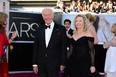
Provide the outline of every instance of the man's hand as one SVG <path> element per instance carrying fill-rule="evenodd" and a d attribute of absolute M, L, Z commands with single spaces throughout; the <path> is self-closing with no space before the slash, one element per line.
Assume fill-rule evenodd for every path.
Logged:
<path fill-rule="evenodd" d="M 91 73 L 94 73 L 96 70 L 94 66 L 91 66 L 90 69 Z"/>
<path fill-rule="evenodd" d="M 60 68 L 61 73 L 64 69 L 66 67 L 62 65 L 61 65 Z"/>
<path fill-rule="evenodd" d="M 69 34 L 67 34 L 68 39 L 69 38 L 71 38 L 73 37 Z"/>
<path fill-rule="evenodd" d="M 38 66 L 33 66 L 33 70 L 36 75 L 38 71 Z"/>

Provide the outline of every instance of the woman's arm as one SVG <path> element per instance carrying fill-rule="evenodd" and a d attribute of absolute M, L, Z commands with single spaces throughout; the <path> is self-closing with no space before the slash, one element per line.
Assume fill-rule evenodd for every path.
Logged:
<path fill-rule="evenodd" d="M 9 45 L 14 39 L 14 37 L 15 39 L 17 35 L 16 32 L 13 32 L 12 36 L 9 40 Z"/>

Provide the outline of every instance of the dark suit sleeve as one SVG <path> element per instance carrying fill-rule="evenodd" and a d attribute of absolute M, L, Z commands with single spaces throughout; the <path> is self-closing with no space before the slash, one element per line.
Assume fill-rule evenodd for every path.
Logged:
<path fill-rule="evenodd" d="M 62 45 L 61 58 L 61 65 L 65 65 L 67 58 L 67 48 L 66 50 L 67 46 L 66 47 L 67 44 L 67 39 L 66 41 L 67 37 L 66 34 L 66 30 L 64 26 L 62 26 Z"/>
<path fill-rule="evenodd" d="M 33 51 L 33 60 L 32 61 L 33 65 L 37 64 L 37 54 L 39 41 L 37 40 L 39 40 L 38 35 L 38 31 L 36 31 L 35 34 L 34 42 Z"/>
<path fill-rule="evenodd" d="M 73 33 L 74 30 L 70 28 L 68 32 L 72 37 Z"/>

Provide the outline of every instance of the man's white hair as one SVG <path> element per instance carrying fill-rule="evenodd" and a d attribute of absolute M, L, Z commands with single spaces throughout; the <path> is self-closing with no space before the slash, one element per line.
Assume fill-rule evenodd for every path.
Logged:
<path fill-rule="evenodd" d="M 53 16 L 54 16 L 54 12 L 53 11 L 51 8 L 44 8 L 42 11 L 42 16 L 44 16 L 44 11 L 48 10 L 51 11 Z"/>

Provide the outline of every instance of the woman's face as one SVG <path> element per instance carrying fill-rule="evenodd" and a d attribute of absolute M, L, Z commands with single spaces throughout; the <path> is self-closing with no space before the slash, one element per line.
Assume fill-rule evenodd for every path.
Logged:
<path fill-rule="evenodd" d="M 75 23 L 76 28 L 79 29 L 84 27 L 84 21 L 82 17 L 77 17 Z"/>
<path fill-rule="evenodd" d="M 69 29 L 71 24 L 69 22 L 65 22 L 64 25 L 67 30 Z"/>

